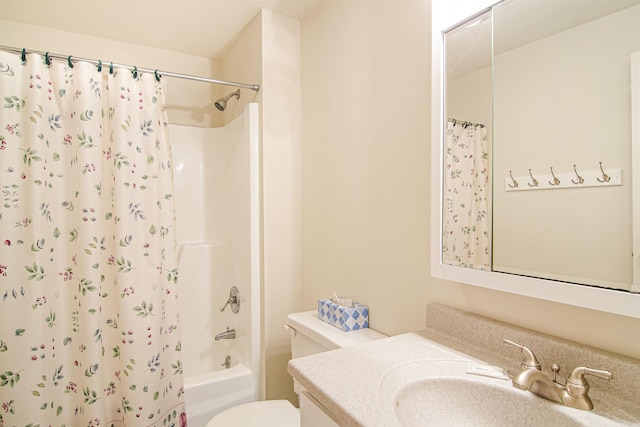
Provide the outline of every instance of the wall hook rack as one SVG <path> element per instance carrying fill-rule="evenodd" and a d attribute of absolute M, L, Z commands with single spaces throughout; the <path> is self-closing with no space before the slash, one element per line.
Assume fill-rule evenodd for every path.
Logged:
<path fill-rule="evenodd" d="M 532 169 L 528 169 L 528 175 L 514 176 L 513 171 L 509 171 L 508 175 L 505 179 L 505 190 L 509 192 L 520 191 L 554 189 L 579 188 L 599 187 L 618 186 L 622 185 L 622 169 L 610 169 L 606 174 L 601 162 L 599 162 L 599 168 L 591 170 L 583 171 L 578 172 L 576 163 L 573 166 L 573 170 L 561 173 L 555 172 L 554 167 L 550 167 L 550 174 L 539 176 L 534 176 Z M 519 181 L 527 181 L 527 186 L 518 186 Z"/>

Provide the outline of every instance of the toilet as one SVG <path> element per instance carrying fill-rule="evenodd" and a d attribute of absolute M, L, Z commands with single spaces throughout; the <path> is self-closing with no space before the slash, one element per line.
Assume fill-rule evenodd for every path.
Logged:
<path fill-rule="evenodd" d="M 344 332 L 320 320 L 316 311 L 289 314 L 285 328 L 289 331 L 291 338 L 292 357 L 296 358 L 368 342 L 387 337 L 382 334 L 369 328 L 348 332 Z M 299 410 L 286 400 L 268 400 L 242 404 L 226 410 L 213 417 L 206 425 L 206 427 L 300 427 L 300 417 Z M 299 395 L 304 390 L 294 379 L 294 391 Z"/>

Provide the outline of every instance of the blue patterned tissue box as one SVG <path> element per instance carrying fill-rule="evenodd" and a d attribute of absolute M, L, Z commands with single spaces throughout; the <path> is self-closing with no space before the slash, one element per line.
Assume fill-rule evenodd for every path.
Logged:
<path fill-rule="evenodd" d="M 362 304 L 354 303 L 350 307 L 338 305 L 329 299 L 318 299 L 318 317 L 323 321 L 345 332 L 353 331 L 364 328 L 368 328 L 369 322 L 369 311 L 367 306 Z"/>

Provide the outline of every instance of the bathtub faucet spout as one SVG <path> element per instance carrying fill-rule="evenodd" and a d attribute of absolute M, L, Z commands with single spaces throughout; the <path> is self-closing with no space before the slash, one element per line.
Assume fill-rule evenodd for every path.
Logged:
<path fill-rule="evenodd" d="M 228 326 L 225 332 L 220 333 L 215 336 L 215 341 L 219 341 L 223 339 L 235 339 L 236 335 L 235 329 L 230 329 Z"/>

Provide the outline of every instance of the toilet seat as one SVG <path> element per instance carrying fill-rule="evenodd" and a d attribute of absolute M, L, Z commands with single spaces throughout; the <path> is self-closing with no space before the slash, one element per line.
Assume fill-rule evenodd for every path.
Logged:
<path fill-rule="evenodd" d="M 300 427 L 300 417 L 299 410 L 286 400 L 268 400 L 248 403 L 233 407 L 226 410 L 213 417 L 206 425 L 206 427 Z"/>

